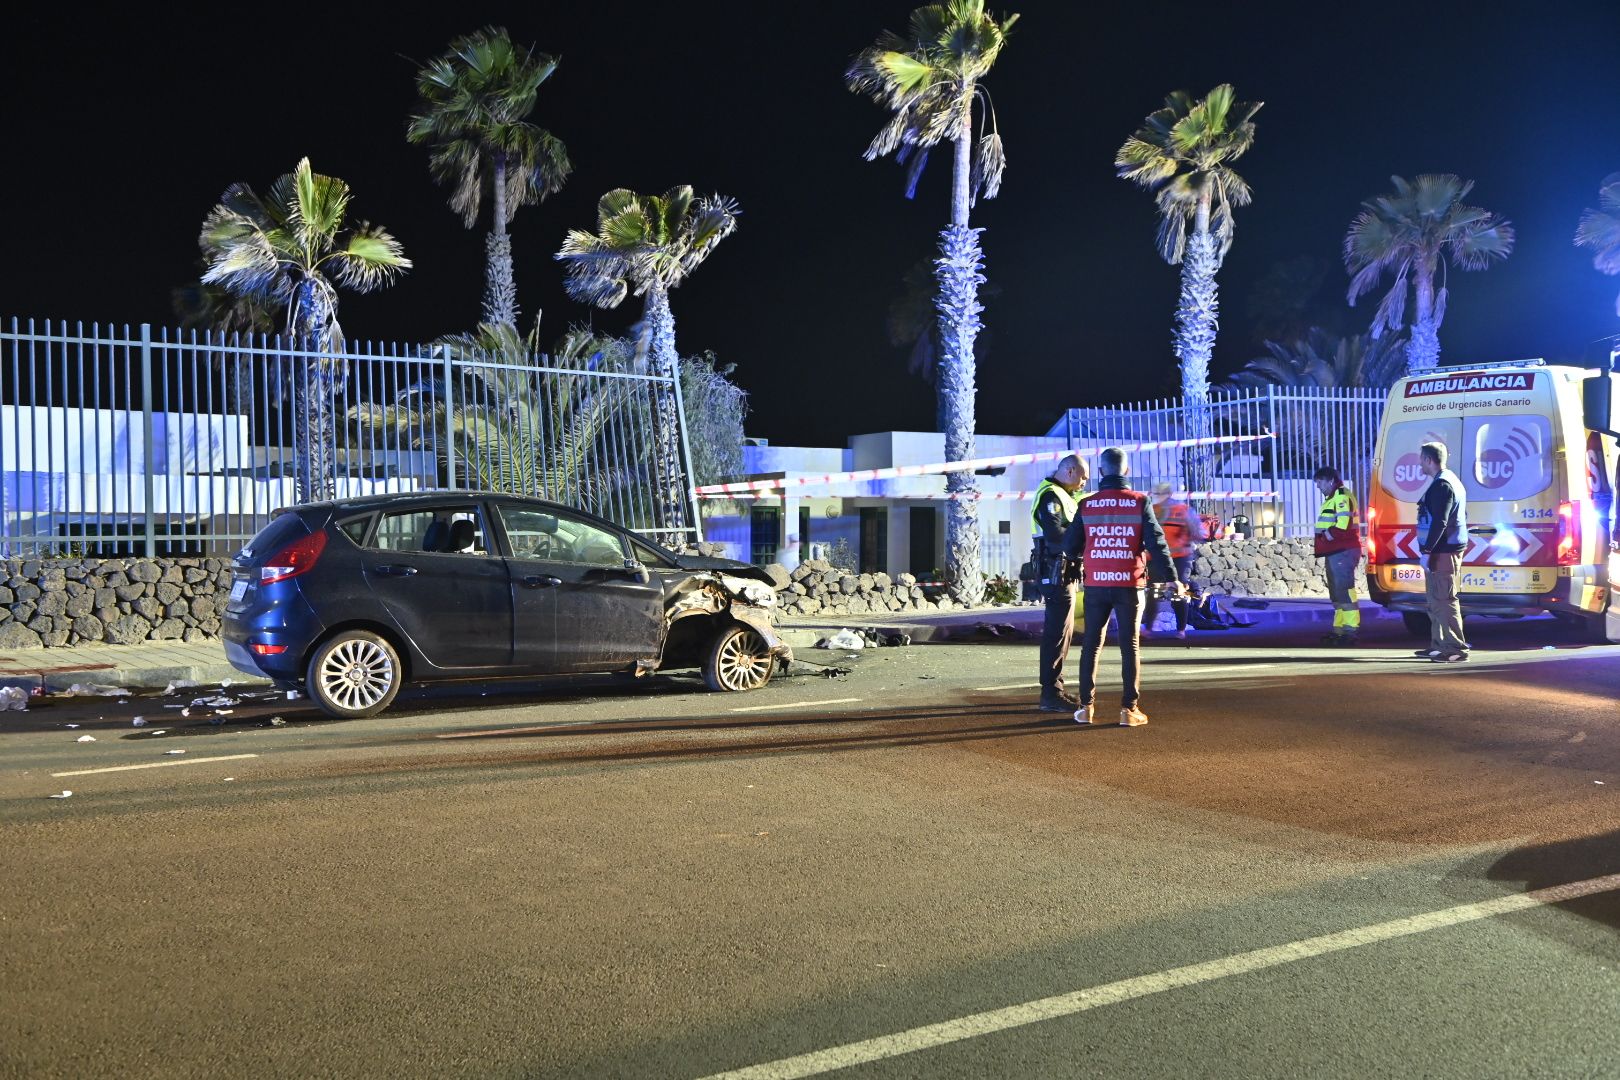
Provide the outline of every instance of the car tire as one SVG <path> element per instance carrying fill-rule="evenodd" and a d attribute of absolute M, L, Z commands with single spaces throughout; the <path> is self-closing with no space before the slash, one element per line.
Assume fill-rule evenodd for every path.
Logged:
<path fill-rule="evenodd" d="M 388 707 L 397 695 L 403 682 L 403 670 L 397 651 L 384 637 L 369 631 L 351 630 L 342 632 L 319 645 L 309 660 L 305 688 L 309 696 L 330 716 L 347 719 L 370 717 Z"/>
<path fill-rule="evenodd" d="M 763 637 L 754 629 L 745 625 L 729 624 L 717 635 L 706 653 L 702 669 L 706 684 L 712 691 L 739 692 L 757 689 L 765 685 L 771 677 L 776 661 Z"/>
<path fill-rule="evenodd" d="M 1431 622 L 1427 613 L 1411 611 L 1402 611 L 1401 616 L 1406 630 L 1412 637 L 1427 639 L 1431 637 Z"/>

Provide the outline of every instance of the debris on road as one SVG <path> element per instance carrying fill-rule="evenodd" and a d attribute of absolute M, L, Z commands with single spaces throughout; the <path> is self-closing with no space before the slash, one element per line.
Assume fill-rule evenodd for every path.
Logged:
<path fill-rule="evenodd" d="M 214 707 L 225 707 L 234 706 L 240 703 L 239 698 L 222 695 L 215 695 L 195 698 L 191 703 L 191 707 L 203 706 Z"/>
<path fill-rule="evenodd" d="M 830 637 L 817 641 L 814 647 L 821 649 L 860 650 L 866 648 L 866 641 L 863 636 L 846 628 L 839 631 Z"/>
<path fill-rule="evenodd" d="M 19 687 L 8 686 L 0 688 L 0 711 L 27 711 L 28 692 Z"/>
<path fill-rule="evenodd" d="M 57 692 L 57 696 L 64 697 L 87 696 L 105 696 L 127 697 L 128 692 L 124 688 L 105 684 L 83 683 L 76 683 L 69 686 L 66 690 Z"/>
<path fill-rule="evenodd" d="M 50 795 L 49 798 L 54 799 L 66 799 L 72 797 L 73 793 L 71 790 L 64 790 L 57 794 Z"/>
<path fill-rule="evenodd" d="M 147 720 L 142 716 L 137 716 L 132 719 L 132 726 L 137 727 L 141 727 L 146 726 Z"/>
<path fill-rule="evenodd" d="M 94 738 L 96 737 L 87 734 L 79 737 L 76 741 L 80 743 L 89 743 L 98 741 Z"/>
<path fill-rule="evenodd" d="M 181 689 L 195 688 L 199 685 L 196 681 L 187 679 L 178 679 L 170 682 L 163 691 L 164 696 L 171 695 Z"/>
<path fill-rule="evenodd" d="M 164 754 L 169 756 L 178 755 L 182 755 L 188 752 L 184 749 L 172 749 L 164 752 Z"/>
<path fill-rule="evenodd" d="M 285 726 L 287 722 L 283 717 L 275 716 L 270 718 L 269 722 L 271 726 L 276 727 Z"/>

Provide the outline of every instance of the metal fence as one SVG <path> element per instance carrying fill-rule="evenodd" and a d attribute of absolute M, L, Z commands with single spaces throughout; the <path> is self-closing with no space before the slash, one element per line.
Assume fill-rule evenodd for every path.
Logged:
<path fill-rule="evenodd" d="M 597 354 L 555 364 L 546 356 L 493 355 L 462 347 L 347 343 L 340 351 L 311 352 L 278 337 L 11 320 L 0 327 L 0 555 L 214 555 L 234 552 L 280 509 L 302 499 L 441 489 L 490 489 L 544 497 L 596 513 L 671 543 L 697 537 L 698 516 L 689 481 L 690 467 L 679 378 L 649 373 L 621 357 Z"/>
<path fill-rule="evenodd" d="M 1201 509 L 1227 520 L 1244 516 L 1257 536 L 1310 536 L 1321 500 L 1310 478 L 1322 465 L 1336 468 L 1361 500 L 1369 492 L 1373 454 L 1388 391 L 1382 389 L 1267 386 L 1213 394 L 1208 436 L 1223 437 L 1271 433 L 1276 437 L 1200 450 L 1170 449 L 1133 453 L 1131 467 L 1134 484 L 1143 490 L 1163 480 L 1182 490 L 1197 476 L 1211 492 L 1275 491 L 1275 498 L 1194 498 Z M 1112 444 L 1179 440 L 1188 437 L 1187 408 L 1180 399 L 1161 399 L 1096 408 L 1072 408 L 1049 434 L 1066 437 L 1073 449 L 1098 448 Z"/>

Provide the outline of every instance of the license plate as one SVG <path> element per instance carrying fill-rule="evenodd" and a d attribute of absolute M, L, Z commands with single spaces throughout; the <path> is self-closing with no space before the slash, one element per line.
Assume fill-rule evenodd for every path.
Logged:
<path fill-rule="evenodd" d="M 1394 568 L 1394 580 L 1408 582 L 1420 582 L 1424 580 L 1424 569 L 1420 566 L 1399 566 Z"/>
<path fill-rule="evenodd" d="M 244 578 L 239 580 L 234 583 L 230 593 L 229 598 L 232 602 L 241 600 L 245 595 L 249 584 L 248 580 Z"/>

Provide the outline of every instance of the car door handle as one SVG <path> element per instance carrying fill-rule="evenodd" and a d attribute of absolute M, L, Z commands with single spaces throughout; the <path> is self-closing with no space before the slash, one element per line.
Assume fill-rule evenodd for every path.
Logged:
<path fill-rule="evenodd" d="M 386 564 L 376 566 L 375 571 L 379 574 L 387 576 L 398 576 L 402 577 L 415 575 L 419 572 L 414 566 Z"/>
<path fill-rule="evenodd" d="M 562 579 L 549 575 L 530 575 L 520 579 L 524 586 L 530 588 L 550 588 L 562 584 Z"/>

